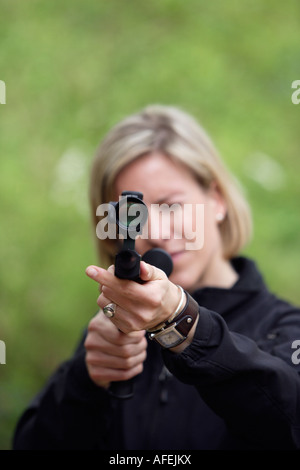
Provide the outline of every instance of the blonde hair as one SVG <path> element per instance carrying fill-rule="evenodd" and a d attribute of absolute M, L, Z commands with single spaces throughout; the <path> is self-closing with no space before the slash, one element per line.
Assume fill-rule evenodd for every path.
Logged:
<path fill-rule="evenodd" d="M 139 112 L 128 117 L 112 128 L 100 145 L 92 167 L 90 185 L 90 198 L 93 221 L 95 228 L 99 220 L 95 213 L 99 205 L 113 200 L 115 178 L 123 168 L 134 160 L 144 155 L 156 152 L 160 152 L 181 163 L 188 167 L 204 189 L 208 189 L 214 182 L 226 202 L 227 210 L 226 217 L 219 226 L 223 245 L 223 254 L 226 260 L 236 256 L 250 239 L 252 230 L 252 222 L 250 209 L 235 178 L 228 172 L 209 136 L 196 120 L 185 112 L 172 106 L 150 105 Z M 116 241 L 97 239 L 98 252 L 102 266 L 107 266 L 113 263 L 116 247 Z"/>

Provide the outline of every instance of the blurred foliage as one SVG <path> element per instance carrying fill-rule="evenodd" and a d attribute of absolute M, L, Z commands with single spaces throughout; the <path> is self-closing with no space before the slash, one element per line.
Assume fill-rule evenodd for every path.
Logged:
<path fill-rule="evenodd" d="M 85 266 L 97 262 L 87 198 L 89 166 L 99 142 L 107 130 L 120 119 L 150 103 L 160 103 L 180 106 L 198 118 L 211 135 L 228 165 L 240 181 L 253 208 L 255 231 L 253 241 L 245 252 L 256 259 L 271 289 L 284 298 L 300 304 L 299 279 L 299 125 L 300 107 L 291 103 L 291 82 L 300 78 L 299 61 L 299 0 L 275 1 L 249 0 L 244 1 L 154 0 L 150 2 L 113 0 L 108 1 L 80 0 L 0 0 L 0 79 L 6 82 L 6 105 L 0 105 L 0 205 L 1 211 L 0 254 L 1 260 L 0 339 L 6 342 L 7 352 L 6 365 L 0 365 L 0 449 L 10 448 L 12 435 L 17 418 L 57 365 L 71 354 L 82 330 L 96 310 L 97 286 L 84 275 Z"/>

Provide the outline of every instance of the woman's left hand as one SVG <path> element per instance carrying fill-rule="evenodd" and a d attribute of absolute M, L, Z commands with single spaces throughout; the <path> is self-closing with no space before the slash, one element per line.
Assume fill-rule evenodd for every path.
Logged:
<path fill-rule="evenodd" d="M 117 278 L 114 274 L 114 266 L 110 266 L 108 270 L 95 266 L 89 266 L 86 270 L 86 274 L 100 284 L 101 295 L 98 297 L 97 304 L 103 309 L 107 304 L 112 303 L 116 304 L 116 314 L 110 319 L 122 333 L 129 333 L 135 331 L 151 329 L 167 320 L 175 311 L 179 303 L 181 296 L 179 288 L 169 280 L 163 271 L 153 266 L 142 261 L 140 264 L 140 278 L 145 282 L 142 284 L 129 280 Z"/>

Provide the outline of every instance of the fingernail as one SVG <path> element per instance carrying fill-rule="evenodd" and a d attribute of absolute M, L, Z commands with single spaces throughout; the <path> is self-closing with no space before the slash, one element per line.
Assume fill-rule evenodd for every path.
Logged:
<path fill-rule="evenodd" d="M 97 276 L 98 272 L 95 268 L 91 267 L 89 267 L 86 269 L 86 273 L 89 277 L 94 278 Z"/>

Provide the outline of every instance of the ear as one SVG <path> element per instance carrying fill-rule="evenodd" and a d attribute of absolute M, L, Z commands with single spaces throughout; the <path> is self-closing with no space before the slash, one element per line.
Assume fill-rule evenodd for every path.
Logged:
<path fill-rule="evenodd" d="M 227 213 L 227 205 L 225 199 L 221 190 L 216 181 L 212 181 L 209 188 L 209 195 L 212 201 L 213 206 L 215 214 L 215 218 L 218 223 L 222 222 L 225 218 Z"/>

